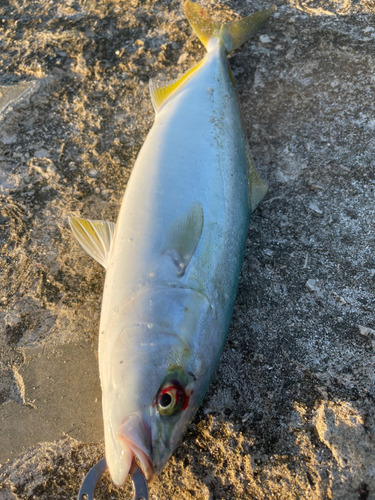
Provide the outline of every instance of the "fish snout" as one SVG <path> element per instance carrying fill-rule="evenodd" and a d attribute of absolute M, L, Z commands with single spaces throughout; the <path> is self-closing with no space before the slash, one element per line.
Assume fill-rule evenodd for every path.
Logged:
<path fill-rule="evenodd" d="M 142 470 L 148 482 L 150 482 L 154 479 L 155 474 L 151 459 L 152 452 L 151 437 L 151 432 L 149 428 L 139 415 L 130 415 L 124 419 L 118 430 L 117 435 L 118 440 L 122 443 L 123 447 L 129 450 L 138 460 Z"/>

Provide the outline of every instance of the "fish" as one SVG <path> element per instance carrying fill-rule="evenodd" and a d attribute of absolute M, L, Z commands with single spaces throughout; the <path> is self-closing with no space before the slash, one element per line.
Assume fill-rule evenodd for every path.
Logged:
<path fill-rule="evenodd" d="M 185 11 L 191 26 L 207 50 L 205 57 L 178 79 L 170 82 L 150 80 L 149 87 L 156 118 L 139 153 L 129 180 L 116 223 L 70 216 L 69 224 L 80 245 L 106 269 L 99 333 L 99 367 L 101 386 L 106 460 L 113 483 L 123 485 L 136 459 L 149 483 L 161 472 L 181 440 L 203 399 L 218 364 L 231 320 L 246 243 L 250 216 L 267 192 L 267 186 L 255 168 L 241 117 L 235 81 L 226 56 L 248 40 L 272 15 L 276 6 L 234 22 L 223 24 L 213 21 L 199 5 L 186 0 Z"/>

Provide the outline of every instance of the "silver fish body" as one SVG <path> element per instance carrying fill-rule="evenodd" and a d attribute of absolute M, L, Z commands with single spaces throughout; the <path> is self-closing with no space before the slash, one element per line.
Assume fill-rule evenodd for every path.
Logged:
<path fill-rule="evenodd" d="M 137 457 L 148 480 L 160 472 L 177 445 L 203 398 L 220 358 L 232 314 L 246 243 L 253 191 L 258 202 L 266 191 L 253 166 L 241 118 L 235 85 L 227 61 L 228 50 L 221 35 L 210 40 L 209 51 L 201 62 L 169 92 L 167 98 L 158 102 L 155 122 L 140 152 L 129 181 L 115 228 L 110 230 L 105 259 L 106 275 L 103 298 L 99 340 L 99 364 L 103 398 L 103 412 L 107 463 L 114 482 L 121 485 L 125 482 L 133 460 Z M 72 227 L 81 243 L 77 228 L 80 220 Z M 154 101 L 159 99 L 156 91 Z"/>

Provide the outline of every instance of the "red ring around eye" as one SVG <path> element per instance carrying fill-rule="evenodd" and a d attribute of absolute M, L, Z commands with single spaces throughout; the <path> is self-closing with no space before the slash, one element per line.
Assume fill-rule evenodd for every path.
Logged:
<path fill-rule="evenodd" d="M 158 401 L 159 403 L 161 398 L 164 394 L 169 393 L 174 400 L 176 405 L 181 405 L 181 409 L 184 410 L 188 407 L 189 398 L 186 394 L 184 390 L 180 387 L 173 385 L 171 385 L 161 390 L 159 394 Z"/>
<path fill-rule="evenodd" d="M 168 392 L 172 392 L 177 389 L 176 387 L 172 386 L 168 386 L 168 387 L 160 391 L 159 396 L 159 400 L 160 399 L 160 395 L 161 396 L 166 393 Z"/>

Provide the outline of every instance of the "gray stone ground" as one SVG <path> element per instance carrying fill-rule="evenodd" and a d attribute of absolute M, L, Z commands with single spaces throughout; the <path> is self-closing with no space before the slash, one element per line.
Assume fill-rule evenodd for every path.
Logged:
<path fill-rule="evenodd" d="M 179 448 L 150 489 L 151 499 L 375 499 L 375 372 L 374 368 L 375 212 L 374 130 L 375 126 L 375 6 L 371 0 L 287 0 L 260 34 L 229 58 L 238 84 L 244 118 L 255 161 L 270 184 L 268 197 L 252 218 L 238 297 L 227 343 L 218 370 L 200 410 Z M 125 187 L 138 152 L 154 119 L 147 86 L 150 76 L 176 77 L 202 58 L 204 51 L 185 19 L 180 0 L 94 0 L 3 0 L 0 4 L 0 302 L 0 499 L 73 499 L 86 472 L 103 454 L 96 346 L 104 271 L 79 248 L 67 226 L 67 214 L 115 221 Z M 272 5 L 258 1 L 201 2 L 221 19 L 230 20 Z M 116 489 L 105 475 L 97 491 L 96 499 L 130 499 L 130 488 Z"/>

